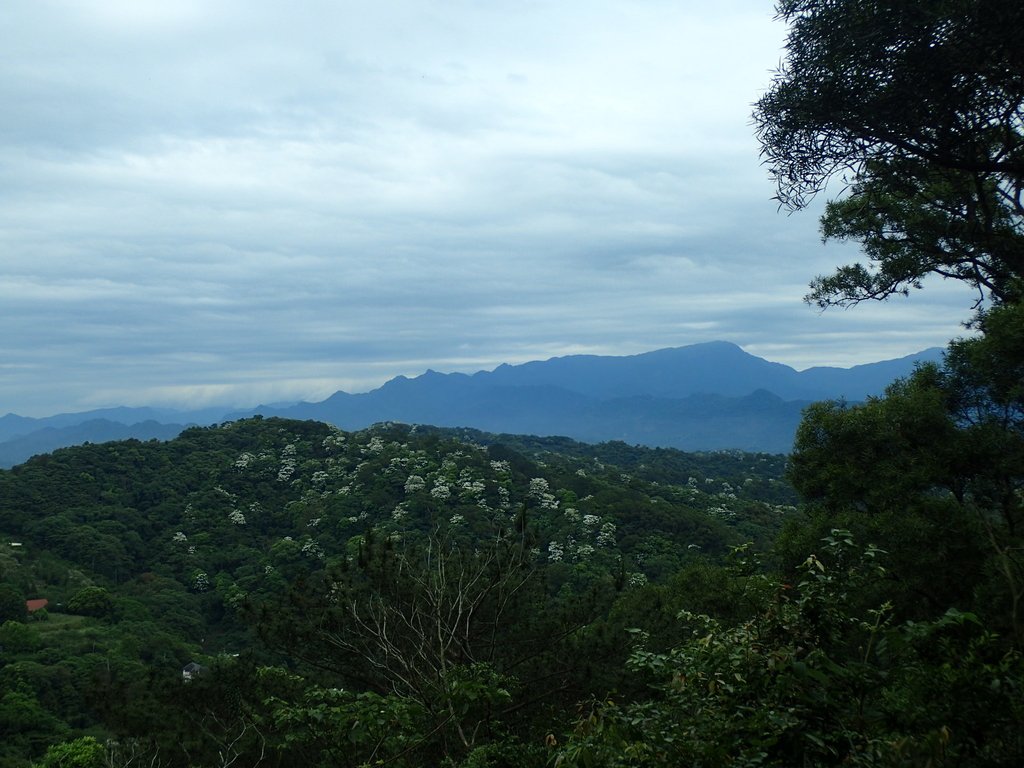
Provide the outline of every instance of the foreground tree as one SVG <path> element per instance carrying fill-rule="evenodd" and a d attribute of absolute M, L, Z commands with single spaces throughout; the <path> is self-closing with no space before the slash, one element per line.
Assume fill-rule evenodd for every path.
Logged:
<path fill-rule="evenodd" d="M 601 612 L 581 599 L 566 607 L 546 595 L 529 537 L 522 525 L 497 524 L 488 539 L 469 537 L 463 521 L 440 523 L 420 540 L 408 537 L 401 542 L 367 533 L 352 559 L 325 573 L 322 579 L 300 583 L 284 605 L 267 606 L 258 619 L 263 639 L 344 685 L 347 691 L 308 690 L 276 707 L 278 723 L 295 723 L 306 736 L 302 749 L 327 750 L 324 734 L 313 727 L 325 706 L 337 722 L 365 723 L 363 709 L 391 712 L 384 720 L 403 723 L 403 733 L 392 738 L 374 729 L 348 746 L 364 760 L 410 758 L 414 764 L 470 761 L 477 755 L 508 747 L 525 754 L 519 736 L 579 695 L 578 684 L 597 654 L 579 652 L 585 625 Z"/>
<path fill-rule="evenodd" d="M 750 618 L 735 624 L 683 610 L 679 617 L 682 627 L 677 645 L 665 652 L 650 652 L 642 641 L 629 660 L 630 671 L 649 685 L 650 695 L 636 702 L 608 696 L 586 709 L 556 760 L 555 766 L 645 767 L 690 765 L 713 766 L 1017 766 L 1024 757 L 1024 713 L 1019 692 L 1024 681 L 1024 661 L 1017 652 L 1006 652 L 974 615 L 953 610 L 927 622 L 897 624 L 887 603 L 868 609 L 858 607 L 860 593 L 886 578 L 883 553 L 873 548 L 860 549 L 847 531 L 834 530 L 802 564 L 800 581 L 794 585 L 756 573 L 745 578 L 745 595 L 758 606 Z"/>
<path fill-rule="evenodd" d="M 798 431 L 788 477 L 806 502 L 807 518 L 781 538 L 791 564 L 814 538 L 835 525 L 846 526 L 892 551 L 890 596 L 904 615 L 926 617 L 951 605 L 975 610 L 1024 646 L 1024 547 L 1021 528 L 1024 501 L 1024 306 L 1004 305 L 982 314 L 979 323 L 985 335 L 951 344 L 944 367 L 927 366 L 887 389 L 886 395 L 855 406 L 839 402 L 817 403 L 809 408 Z"/>
<path fill-rule="evenodd" d="M 1002 302 L 1020 299 L 1024 260 L 1024 54 L 1019 42 L 1024 23 L 1024 6 L 1016 0 L 899 0 L 891 3 L 860 0 L 781 0 L 778 15 L 790 25 L 785 61 L 753 114 L 764 158 L 777 184 L 779 203 L 792 210 L 802 208 L 837 174 L 846 183 L 846 196 L 829 204 L 823 220 L 824 237 L 862 241 L 870 263 L 845 266 L 813 282 L 807 300 L 822 306 L 845 305 L 907 293 L 930 274 L 960 280 L 978 289 L 980 297 Z"/>

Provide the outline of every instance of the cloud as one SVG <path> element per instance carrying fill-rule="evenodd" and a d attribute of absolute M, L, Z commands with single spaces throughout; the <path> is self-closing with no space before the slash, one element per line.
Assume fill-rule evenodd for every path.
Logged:
<path fill-rule="evenodd" d="M 813 211 L 790 217 L 777 214 L 749 121 L 750 105 L 767 84 L 785 32 L 761 1 L 737 0 L 706 7 L 662 1 L 393 3 L 311 2 L 293 8 L 270 2 L 173 3 L 20 1 L 4 12 L 5 67 L 0 68 L 0 95 L 7 107 L 0 131 L 0 171 L 5 179 L 0 216 L 1 409 L 31 414 L 118 403 L 183 405 L 220 400 L 237 405 L 369 388 L 398 373 L 475 369 L 580 351 L 620 354 L 723 338 L 789 363 L 854 363 L 912 352 L 950 338 L 969 311 L 970 297 L 931 289 L 911 302 L 819 315 L 800 303 L 809 278 L 857 257 L 852 246 L 820 245 Z"/>

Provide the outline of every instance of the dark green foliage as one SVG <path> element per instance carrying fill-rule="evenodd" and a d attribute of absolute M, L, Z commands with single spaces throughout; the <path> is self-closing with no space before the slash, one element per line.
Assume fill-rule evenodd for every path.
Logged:
<path fill-rule="evenodd" d="M 8 620 L 0 626 L 0 659 L 5 655 L 13 655 L 36 650 L 40 644 L 39 635 L 32 627 L 21 622 Z"/>
<path fill-rule="evenodd" d="M 784 0 L 778 4 L 779 16 L 790 25 L 785 59 L 768 92 L 758 102 L 754 116 L 766 161 L 778 185 L 778 200 L 791 209 L 800 208 L 835 175 L 850 175 L 844 198 L 830 203 L 823 219 L 823 236 L 862 241 L 871 266 L 853 264 L 812 282 L 809 300 L 822 306 L 850 304 L 907 292 L 929 274 L 961 280 L 997 302 L 1019 301 L 1024 265 L 1024 62 L 1018 36 L 1024 25 L 1024 9 L 1017 0 L 904 0 L 893 2 Z"/>
<path fill-rule="evenodd" d="M 7 621 L 24 621 L 28 613 L 25 598 L 22 592 L 16 589 L 12 585 L 4 583 L 0 583 L 0 623 Z"/>
<path fill-rule="evenodd" d="M 745 579 L 745 595 L 757 606 L 749 619 L 734 624 L 682 610 L 679 643 L 662 653 L 648 650 L 644 634 L 629 661 L 631 672 L 650 684 L 652 693 L 635 701 L 606 698 L 588 708 L 555 764 L 564 766 L 791 765 L 1018 765 L 1024 757 L 1024 711 L 1019 696 L 1024 679 L 1024 659 L 1016 652 L 1005 653 L 999 640 L 984 631 L 975 616 L 951 611 L 931 622 L 895 625 L 887 604 L 859 613 L 850 598 L 884 573 L 873 548 L 858 554 L 847 532 L 833 531 L 821 556 L 806 559 L 801 581 L 794 586 L 755 574 Z"/>
<path fill-rule="evenodd" d="M 80 447 L 0 475 L 15 500 L 6 507 L 27 547 L 12 573 L 60 608 L 47 622 L 10 624 L 0 684 L 13 761 L 43 760 L 48 747 L 90 735 L 115 737 L 104 757 L 172 766 L 234 764 L 289 765 L 546 765 L 571 733 L 580 701 L 603 701 L 564 753 L 613 765 L 625 755 L 718 763 L 759 749 L 777 763 L 900 754 L 911 764 L 930 749 L 968 759 L 1020 746 L 994 731 L 1020 719 L 1012 704 L 990 727 L 981 716 L 988 684 L 1008 701 L 1019 684 L 1018 660 L 1007 643 L 981 627 L 1007 628 L 1011 595 L 973 505 L 994 504 L 1000 471 L 964 449 L 982 441 L 964 404 L 1008 402 L 1010 387 L 996 374 L 979 377 L 972 347 L 962 347 L 960 368 L 928 369 L 863 407 L 819 406 L 810 415 L 791 473 L 811 504 L 797 512 L 778 457 L 670 452 L 474 434 L 474 445 L 454 439 L 452 432 L 389 425 L 346 434 L 322 424 L 266 419 L 190 431 L 173 443 Z M 873 578 L 840 537 L 826 555 L 817 539 L 839 520 L 891 552 L 885 577 Z M 788 531 L 775 555 L 791 571 L 776 577 L 750 554 L 767 548 L 787 520 L 811 522 Z M 684 695 L 660 676 L 677 666 L 704 684 Z M 118 572 L 94 561 L 90 547 L 118 539 Z M 627 666 L 631 629 L 642 631 L 646 650 Z M 868 700 L 881 715 L 856 722 L 854 703 Z M 679 637 L 679 613 L 690 615 L 693 640 Z M 205 672 L 185 683 L 181 668 L 195 660 Z M 970 724 L 972 747 L 950 723 Z M 71 507 L 49 485 L 67 483 Z M 956 701 L 934 689 L 941 679 L 956 693 Z M 959 653 L 971 674 L 947 666 Z M 951 604 L 978 618 L 945 615 Z M 86 489 L 97 482 L 106 489 L 89 501 Z M 877 637 L 869 664 L 862 644 Z M 75 526 L 94 531 L 78 543 Z M 765 672 L 765 654 L 782 664 Z M 734 547 L 746 537 L 762 546 Z"/>
<path fill-rule="evenodd" d="M 419 735 L 429 731 L 429 721 L 421 706 L 411 700 L 367 692 L 357 693 L 336 688 L 330 689 L 306 685 L 301 679 L 293 677 L 288 681 L 296 693 L 291 700 L 275 696 L 268 699 L 270 732 L 274 748 L 289 756 L 297 764 L 316 766 L 359 766 L 385 760 L 404 765 L 426 764 L 431 751 Z M 270 675 L 283 676 L 282 671 L 266 669 L 260 672 L 265 681 Z"/>
<path fill-rule="evenodd" d="M 264 608 L 260 624 L 265 638 L 294 658 L 335 673 L 342 686 L 367 693 L 333 699 L 336 716 L 354 717 L 353 708 L 383 697 L 429 734 L 415 746 L 419 761 L 451 760 L 475 753 L 507 730 L 520 731 L 529 723 L 545 727 L 538 714 L 550 714 L 573 702 L 587 686 L 582 678 L 607 650 L 600 641 L 577 635 L 605 612 L 610 593 L 602 600 L 583 595 L 569 603 L 548 602 L 530 541 L 513 529 L 497 527 L 485 538 L 469 537 L 460 525 L 439 527 L 420 540 L 408 539 L 401 544 L 365 536 L 352 563 L 326 573 L 322 582 L 300 581 L 285 603 Z M 395 748 L 410 748 L 409 736 L 396 734 Z M 586 650 L 587 665 L 576 655 Z"/>
<path fill-rule="evenodd" d="M 1009 203 L 997 179 L 983 173 L 971 174 L 960 170 L 936 169 L 926 161 L 886 159 L 867 162 L 844 199 L 828 203 L 821 227 L 823 238 L 859 241 L 873 268 L 857 264 L 841 267 L 832 275 L 814 279 L 807 300 L 824 307 L 850 305 L 868 299 L 879 300 L 920 287 L 925 276 L 936 275 L 966 283 L 977 290 L 979 302 L 985 297 L 1003 301 L 1019 298 L 1019 282 L 1024 275 L 1024 222 L 1019 200 Z M 1018 185 L 1024 176 L 1017 176 L 1013 183 Z"/>
<path fill-rule="evenodd" d="M 108 591 L 102 587 L 90 586 L 82 589 L 75 593 L 67 602 L 66 609 L 69 613 L 98 618 L 108 618 L 112 615 L 114 607 L 113 601 Z"/>
<path fill-rule="evenodd" d="M 780 198 L 788 204 L 799 205 L 831 175 L 874 158 L 923 159 L 939 167 L 1019 178 L 1024 174 L 1020 112 L 1024 91 L 1024 60 L 1017 35 L 1024 24 L 1024 9 L 1012 0 L 902 0 L 885 3 L 850 0 L 822 3 L 809 0 L 782 0 L 777 6 L 780 17 L 790 25 L 785 61 L 767 93 L 758 103 L 755 118 L 767 161 L 780 185 Z"/>
<path fill-rule="evenodd" d="M 107 764 L 106 758 L 107 754 L 106 749 L 92 737 L 86 736 L 72 741 L 59 744 L 50 747 L 41 761 L 36 764 L 36 768 L 106 768 Z"/>
<path fill-rule="evenodd" d="M 311 422 L 258 419 L 187 431 L 171 443 L 123 443 L 61 450 L 0 474 L 5 494 L 0 514 L 26 548 L 8 566 L 13 583 L 51 600 L 51 620 L 12 628 L 0 677 L 0 695 L 32 694 L 48 739 L 21 738 L 10 754 L 40 760 L 50 744 L 91 734 L 115 735 L 120 752 L 167 765 L 216 764 L 230 743 L 245 764 L 357 764 L 384 756 L 410 766 L 451 760 L 471 765 L 512 764 L 520 754 L 543 764 L 549 753 L 543 738 L 584 697 L 621 684 L 627 619 L 610 616 L 612 604 L 641 600 L 643 582 L 667 579 L 682 565 L 717 557 L 750 529 L 766 544 L 790 512 L 781 457 L 715 454 L 697 456 L 617 445 L 592 447 L 566 441 L 474 435 L 470 445 L 449 431 L 385 425 L 354 434 Z M 457 640 L 442 649 L 428 632 L 444 610 Z M 209 672 L 184 685 L 181 667 L 198 660 Z M 387 640 L 366 630 L 384 618 L 389 626 Z M 404 722 L 402 729 L 373 730 L 372 709 L 380 723 Z M 221 653 L 245 655 L 237 662 L 217 662 Z M 295 682 L 259 669 L 284 668 Z M 335 739 L 337 728 L 352 730 L 349 742 Z M 403 661 L 416 675 L 399 680 Z"/>
<path fill-rule="evenodd" d="M 888 596 L 902 616 L 932 615 L 934 611 L 950 605 L 973 610 L 1020 640 L 1024 638 L 1020 607 L 1024 596 L 1024 566 L 1017 554 L 1021 545 L 1020 523 L 1024 477 L 1024 412 L 1019 374 L 1024 357 L 1019 330 L 1020 307 L 1006 304 L 985 315 L 985 336 L 952 344 L 944 367 L 924 366 L 909 380 L 892 385 L 885 396 L 857 406 L 823 402 L 810 408 L 799 432 L 790 466 L 790 480 L 809 503 L 803 523 L 793 525 L 782 540 L 791 564 L 829 526 L 842 525 L 891 552 L 893 585 Z"/>
<path fill-rule="evenodd" d="M 0 692 L 0 733 L 4 734 L 4 738 L 0 742 L 0 759 L 11 765 L 17 765 L 27 756 L 41 754 L 47 745 L 60 740 L 68 733 L 67 725 L 43 708 L 34 693 L 17 690 Z"/>

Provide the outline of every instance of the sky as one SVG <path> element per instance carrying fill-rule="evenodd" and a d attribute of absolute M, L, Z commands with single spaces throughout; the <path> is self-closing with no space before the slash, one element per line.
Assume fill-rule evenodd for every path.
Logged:
<path fill-rule="evenodd" d="M 767 2 L 651 0 L 320 1 L 289 4 L 259 0 L 7 0 L 0 18 L 0 410 L 32 416 L 118 405 L 190 407 L 323 399 L 335 391 L 364 392 L 399 374 L 479 370 L 573 353 L 623 355 L 714 340 L 734 341 L 750 353 L 794 366 L 849 365 L 904 356 L 961 335 L 974 298 L 965 287 L 935 282 L 908 299 L 823 313 L 802 303 L 810 279 L 859 258 L 855 244 L 821 243 L 817 220 L 823 200 L 796 215 L 779 212 L 751 123 L 751 110 L 781 60 L 786 29 Z"/>

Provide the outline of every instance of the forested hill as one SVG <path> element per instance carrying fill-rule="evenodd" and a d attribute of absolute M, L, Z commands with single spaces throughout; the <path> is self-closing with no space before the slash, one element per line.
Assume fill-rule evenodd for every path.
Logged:
<path fill-rule="evenodd" d="M 778 456 L 725 453 L 699 455 L 614 444 L 586 446 L 569 441 L 388 425 L 349 434 L 322 423 L 255 418 L 210 428 L 190 428 L 169 443 L 129 441 L 62 449 L 0 474 L 0 569 L 4 619 L 24 619 L 24 600 L 50 601 L 30 622 L 3 624 L 0 681 L 0 765 L 19 766 L 57 742 L 86 734 L 116 735 L 169 761 L 210 759 L 245 721 L 231 720 L 223 734 L 195 715 L 223 717 L 218 701 L 183 701 L 182 668 L 192 661 L 211 668 L 240 653 L 238 664 L 273 668 L 301 676 L 274 694 L 301 691 L 328 667 L 335 684 L 381 694 L 404 684 L 373 668 L 372 631 L 343 635 L 336 597 L 388 593 L 383 581 L 413 593 L 431 586 L 407 571 L 430 548 L 465 580 L 468 568 L 487 587 L 471 594 L 480 613 L 460 641 L 468 658 L 508 671 L 508 653 L 526 655 L 516 668 L 521 681 L 507 694 L 524 703 L 541 660 L 562 670 L 546 706 L 572 706 L 604 671 L 571 659 L 583 647 L 611 671 L 621 666 L 626 636 L 610 612 L 626 610 L 636 589 L 720 558 L 742 541 L 768 542 L 793 511 L 794 493 L 781 479 L 785 462 Z M 417 671 L 417 686 L 431 685 L 429 665 Z M 255 748 L 247 735 L 237 749 Z"/>
<path fill-rule="evenodd" d="M 808 764 L 918 765 L 937 749 L 979 757 L 972 765 L 1017 765 L 1023 663 L 1012 644 L 1006 588 L 981 535 L 954 495 L 942 493 L 944 464 L 920 464 L 897 433 L 857 428 L 862 419 L 898 432 L 909 427 L 896 391 L 890 399 L 849 410 L 826 404 L 812 418 L 837 419 L 838 445 L 817 446 L 821 430 L 803 432 L 804 446 L 789 462 L 777 455 L 735 453 L 685 454 L 674 450 L 386 424 L 352 433 L 319 422 L 256 418 L 189 430 L 170 442 L 127 441 L 60 449 L 0 475 L 0 767 L 257 766 L 451 765 L 465 767 L 624 766 L 621 755 L 639 755 L 636 765 L 731 764 L 731 754 L 768 765 Z M 853 505 L 796 507 L 790 477 L 812 498 L 824 481 Z M 886 466 L 862 463 L 880 450 L 890 457 Z M 935 414 L 919 402 L 913 412 L 929 423 Z"/>

